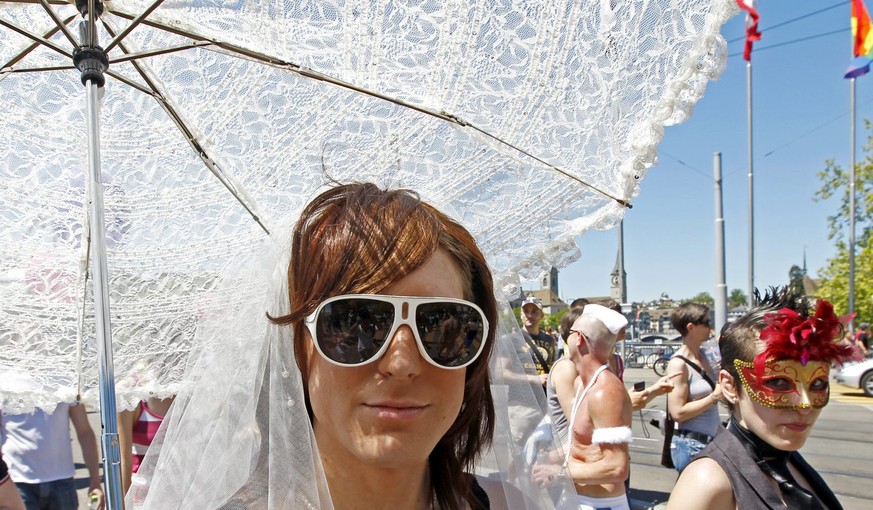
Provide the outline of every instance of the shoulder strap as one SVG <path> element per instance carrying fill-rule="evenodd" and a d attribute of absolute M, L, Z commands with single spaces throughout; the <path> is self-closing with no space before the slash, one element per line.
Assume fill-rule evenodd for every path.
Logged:
<path fill-rule="evenodd" d="M 674 354 L 674 357 L 681 359 L 698 373 L 711 387 L 714 391 L 716 385 L 705 371 L 703 371 L 701 367 L 687 358 L 683 356 L 678 354 Z"/>
<path fill-rule="evenodd" d="M 533 341 L 531 336 L 526 332 L 522 332 L 522 335 L 525 341 L 530 348 L 531 349 L 531 353 L 545 373 L 549 373 L 551 368 L 541 354 L 537 345 Z"/>
<path fill-rule="evenodd" d="M 604 364 L 596 370 L 587 386 L 580 386 L 577 390 L 573 401 L 571 415 L 569 419 L 569 424 L 568 433 L 569 441 L 562 470 L 564 470 L 568 467 L 571 451 L 575 420 L 576 415 L 583 401 L 601 373 L 609 368 L 608 364 Z"/>

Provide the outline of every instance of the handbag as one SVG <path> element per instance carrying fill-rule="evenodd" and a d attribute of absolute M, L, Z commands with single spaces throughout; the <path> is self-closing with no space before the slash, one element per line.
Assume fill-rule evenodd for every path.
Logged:
<path fill-rule="evenodd" d="M 672 418 L 669 412 L 669 405 L 667 405 L 664 426 L 664 440 L 662 448 L 660 464 L 665 467 L 673 469 L 675 468 L 672 458 L 670 450 L 675 427 L 675 422 Z"/>

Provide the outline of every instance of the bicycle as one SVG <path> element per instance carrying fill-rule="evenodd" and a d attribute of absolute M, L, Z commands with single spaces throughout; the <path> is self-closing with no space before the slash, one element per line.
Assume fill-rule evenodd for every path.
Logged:
<path fill-rule="evenodd" d="M 658 376 L 662 376 L 666 375 L 667 367 L 671 358 L 673 353 L 673 349 L 668 349 L 658 353 L 651 354 L 647 360 L 647 365 L 650 365 Z"/>

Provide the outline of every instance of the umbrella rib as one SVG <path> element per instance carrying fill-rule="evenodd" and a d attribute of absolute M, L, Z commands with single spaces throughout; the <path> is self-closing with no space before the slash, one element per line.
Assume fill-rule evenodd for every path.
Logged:
<path fill-rule="evenodd" d="M 448 112 L 434 110 L 374 91 L 357 86 L 311 69 L 305 68 L 297 64 L 272 57 L 224 42 L 206 38 L 198 35 L 151 20 L 142 20 L 142 24 L 198 41 L 208 41 L 225 50 L 271 65 L 285 69 L 301 76 L 321 81 L 375 98 L 437 118 L 462 127 L 468 127 L 506 147 L 510 148 L 546 166 L 556 172 L 627 208 L 633 207 L 628 200 L 619 198 L 578 177 L 571 173 L 536 156 L 529 151 L 521 148 L 495 135 Z M 113 12 L 118 16 L 130 18 L 129 14 Z"/>
<path fill-rule="evenodd" d="M 154 96 L 153 91 L 124 77 L 113 71 L 107 70 L 105 73 L 119 81 L 148 95 Z"/>
<path fill-rule="evenodd" d="M 38 72 L 53 71 L 72 70 L 76 67 L 72 65 L 66 65 L 64 66 L 48 66 L 44 67 L 24 68 L 6 68 L 0 69 L 0 75 L 15 73 L 23 73 Z"/>
<path fill-rule="evenodd" d="M 195 42 L 188 44 L 176 46 L 155 50 L 136 53 L 127 53 L 120 57 L 116 58 L 110 59 L 110 64 L 125 62 L 179 51 L 212 45 L 213 43 L 206 41 L 195 41 Z"/>
<path fill-rule="evenodd" d="M 34 50 L 41 45 L 39 42 L 34 42 L 9 60 L 6 64 L 0 67 L 0 74 L 3 74 L 9 68 L 22 60 Z M 44 40 L 54 36 L 60 28 L 58 27 L 54 27 L 43 35 Z M 74 15 L 67 18 L 64 22 L 65 25 L 69 23 L 77 16 Z"/>
<path fill-rule="evenodd" d="M 0 18 L 0 25 L 4 26 L 32 40 L 37 43 L 52 49 L 61 54 L 71 59 L 73 58 L 72 54 L 54 43 L 38 35 L 32 33 L 10 22 Z"/>
<path fill-rule="evenodd" d="M 148 8 L 135 18 L 131 22 L 127 27 L 114 37 L 104 50 L 107 54 L 117 45 L 133 30 L 165 0 L 155 0 Z M 40 0 L 45 1 L 47 0 Z"/>
<path fill-rule="evenodd" d="M 633 208 L 632 204 L 627 199 L 621 199 L 581 179 L 567 171 L 544 160 L 524 149 L 519 147 L 472 124 L 466 123 L 467 126 L 496 141 L 499 143 L 511 148 L 563 175 L 596 192 L 614 201 L 627 208 Z"/>
<path fill-rule="evenodd" d="M 55 11 L 50 7 L 48 0 L 40 0 L 40 2 L 43 7 L 59 29 L 60 29 L 67 38 L 71 44 L 74 48 L 80 46 L 71 32 L 70 32 L 65 23 L 63 23 Z"/>
<path fill-rule="evenodd" d="M 243 207 L 266 234 L 270 235 L 269 229 L 264 225 L 259 216 L 245 201 L 236 187 L 209 155 L 182 119 L 159 90 L 138 61 L 132 59 L 131 63 L 146 83 L 151 92 L 146 91 L 141 87 L 135 85 L 127 79 L 121 80 L 149 94 L 155 98 L 179 129 L 190 146 L 211 172 Z M 101 20 L 105 29 L 115 38 L 112 29 L 105 21 Z M 123 53 L 127 54 L 128 50 L 123 43 L 119 42 L 119 47 Z"/>

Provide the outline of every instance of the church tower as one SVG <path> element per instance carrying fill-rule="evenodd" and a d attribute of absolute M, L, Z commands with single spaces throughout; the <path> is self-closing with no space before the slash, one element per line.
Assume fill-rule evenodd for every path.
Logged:
<path fill-rule="evenodd" d="M 558 287 L 558 271 L 555 267 L 551 267 L 550 271 L 542 278 L 541 286 L 541 290 L 550 289 L 555 296 L 559 296 Z"/>

